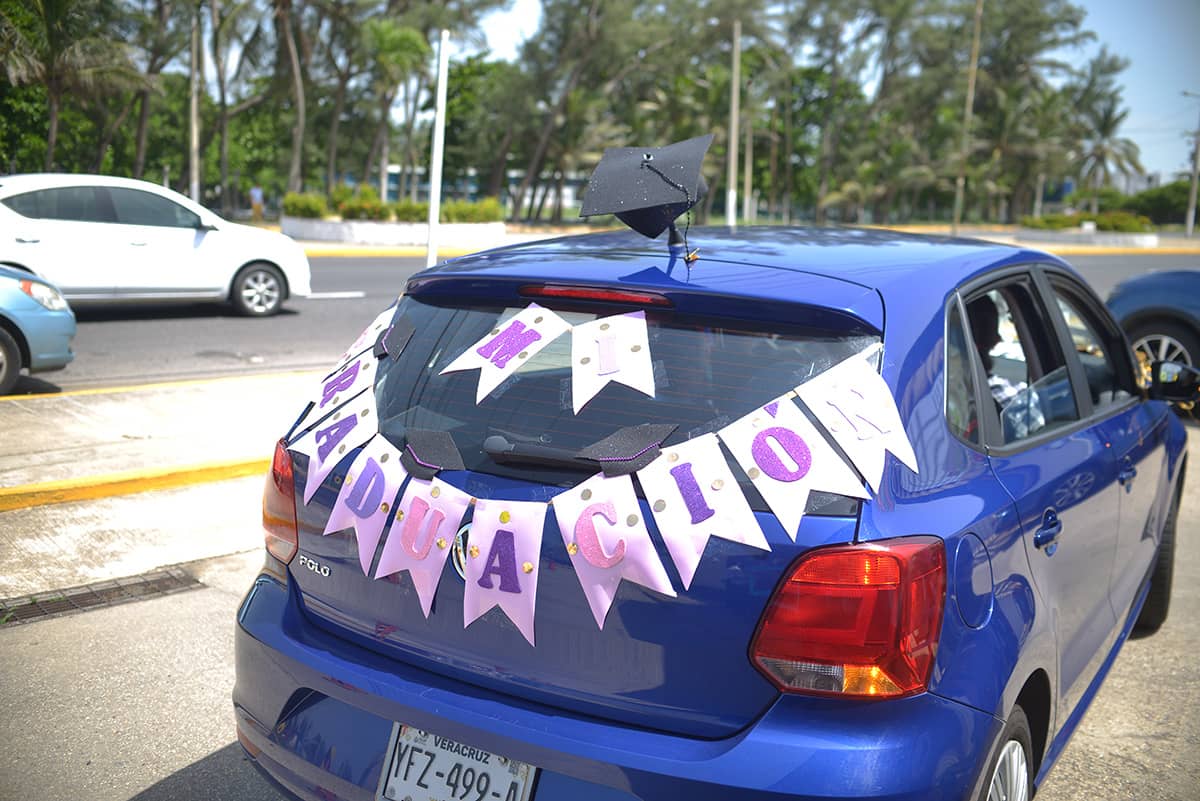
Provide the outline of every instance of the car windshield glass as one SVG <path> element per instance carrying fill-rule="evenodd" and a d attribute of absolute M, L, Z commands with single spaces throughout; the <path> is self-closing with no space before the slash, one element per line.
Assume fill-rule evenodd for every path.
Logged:
<path fill-rule="evenodd" d="M 656 390 L 654 398 L 618 383 L 609 383 L 576 415 L 573 411 L 571 389 L 571 334 L 564 334 L 524 362 L 512 376 L 476 405 L 477 369 L 439 375 L 440 371 L 520 308 L 441 306 L 407 297 L 400 304 L 416 331 L 399 361 L 384 360 L 376 389 L 381 429 L 394 443 L 403 443 L 407 428 L 449 431 L 469 470 L 565 486 L 587 479 L 588 473 L 534 464 L 498 464 L 483 447 L 486 438 L 499 435 L 512 444 L 541 446 L 568 455 L 626 427 L 648 422 L 678 425 L 666 443 L 676 443 L 719 429 L 879 340 L 866 331 L 832 331 L 773 325 L 765 329 L 711 319 L 686 318 L 672 312 L 646 311 L 647 327 Z M 608 314 L 555 309 L 569 324 L 578 325 Z"/>

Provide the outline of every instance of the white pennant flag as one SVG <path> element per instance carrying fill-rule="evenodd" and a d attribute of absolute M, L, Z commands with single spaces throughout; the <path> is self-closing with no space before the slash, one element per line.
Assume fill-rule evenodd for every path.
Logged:
<path fill-rule="evenodd" d="M 824 436 L 792 401 L 789 393 L 729 425 L 717 433 L 773 511 L 790 538 L 794 541 L 811 491 L 815 490 L 862 498 L 869 497 L 861 482 L 826 440 Z"/>
<path fill-rule="evenodd" d="M 401 463 L 401 454 L 383 435 L 376 435 L 359 454 L 349 468 L 324 530 L 325 535 L 351 527 L 355 530 L 360 562 L 364 575 L 368 575 L 374 554 L 385 525 L 400 489 L 408 475 Z"/>
<path fill-rule="evenodd" d="M 873 346 L 851 357 L 796 388 L 797 395 L 829 431 L 874 491 L 878 491 L 885 464 L 885 451 L 889 451 L 914 472 L 918 472 L 916 456 L 900 419 L 895 400 L 886 382 L 868 360 L 879 346 Z"/>
<path fill-rule="evenodd" d="M 364 352 L 349 362 L 339 371 L 324 379 L 310 398 L 312 405 L 301 420 L 293 429 L 297 432 L 302 433 L 336 409 L 365 390 L 373 389 L 379 362 L 370 352 Z"/>
<path fill-rule="evenodd" d="M 441 370 L 440 374 L 479 368 L 476 400 L 477 404 L 527 361 L 572 326 L 555 313 L 536 304 L 531 305 L 500 324 Z"/>
<path fill-rule="evenodd" d="M 337 410 L 313 429 L 288 445 L 289 450 L 304 454 L 309 457 L 303 500 L 306 505 L 331 471 L 346 454 L 370 440 L 378 431 L 374 392 L 364 392 Z"/>
<path fill-rule="evenodd" d="M 651 397 L 655 397 L 655 386 L 645 314 L 642 310 L 632 313 L 610 316 L 575 326 L 572 331 L 572 395 L 574 411 L 577 415 L 584 406 L 611 381 L 626 385 Z"/>
<path fill-rule="evenodd" d="M 666 447 L 657 459 L 637 473 L 651 508 L 660 533 L 679 572 L 685 589 L 689 588 L 710 537 L 718 537 L 764 550 L 771 550 L 754 515 L 726 461 L 716 435 L 709 433 L 680 444 Z"/>

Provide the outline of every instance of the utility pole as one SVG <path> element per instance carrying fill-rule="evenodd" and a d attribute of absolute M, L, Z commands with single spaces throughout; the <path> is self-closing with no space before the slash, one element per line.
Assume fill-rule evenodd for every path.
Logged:
<path fill-rule="evenodd" d="M 747 119 L 745 127 L 745 133 L 743 174 L 743 209 L 742 218 L 748 224 L 754 224 L 753 191 L 753 135 L 752 131 L 753 125 L 751 121 Z"/>
<path fill-rule="evenodd" d="M 965 107 L 959 166 L 956 182 L 955 197 L 952 224 L 952 232 L 957 235 L 963 210 L 965 183 L 965 174 L 969 148 L 977 70 L 980 46 L 983 0 L 976 0 L 973 38 L 968 73 L 968 86 Z"/>
<path fill-rule="evenodd" d="M 449 30 L 442 29 L 438 53 L 438 71 L 436 95 L 436 106 L 432 144 L 427 248 L 426 267 L 431 267 L 437 262 L 438 235 L 443 159 L 443 150 L 447 94 L 448 62 L 449 50 L 448 46 Z"/>
<path fill-rule="evenodd" d="M 731 100 L 728 143 L 726 210 L 726 224 L 731 228 L 737 226 L 737 177 L 738 131 L 740 91 L 741 19 L 735 19 L 733 29 L 732 83 L 731 90 Z"/>
<path fill-rule="evenodd" d="M 190 135 L 189 158 L 189 195 L 194 202 L 200 203 L 199 142 L 199 114 L 200 58 L 200 5 L 197 1 L 192 17 L 190 61 L 190 102 L 189 121 Z"/>
<path fill-rule="evenodd" d="M 1200 181 L 1200 124 L 1193 133 L 1193 150 L 1191 179 L 1187 212 L 1185 220 L 1186 230 L 1186 237 L 1191 238 L 1194 232 L 1197 204 L 1197 192 Z M 1193 98 L 1200 98 L 1200 94 L 1184 90 L 1182 95 Z"/>

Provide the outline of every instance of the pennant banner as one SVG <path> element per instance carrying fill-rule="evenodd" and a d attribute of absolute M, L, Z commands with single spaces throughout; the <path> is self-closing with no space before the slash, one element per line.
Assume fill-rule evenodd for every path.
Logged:
<path fill-rule="evenodd" d="M 727 463 L 716 436 L 710 433 L 677 445 L 666 447 L 658 459 L 637 473 L 651 507 L 656 523 L 686 589 L 690 586 L 709 539 L 714 536 L 764 550 L 771 550 L 753 513 Z"/>
<path fill-rule="evenodd" d="M 325 535 L 350 527 L 355 529 L 360 563 L 364 574 L 369 576 L 371 563 L 382 532 L 407 474 L 400 463 L 401 453 L 381 435 L 375 435 L 359 454 L 349 468 L 324 530 Z"/>
<path fill-rule="evenodd" d="M 409 482 L 383 548 L 376 574 L 377 579 L 405 570 L 409 572 L 424 614 L 428 618 L 446 560 L 453 547 L 455 538 L 471 502 L 471 496 L 436 478 L 429 481 L 414 478 Z"/>
<path fill-rule="evenodd" d="M 718 434 L 794 542 L 811 491 L 817 490 L 866 499 L 869 495 L 854 473 L 792 400 L 789 393 L 722 429 Z"/>
<path fill-rule="evenodd" d="M 623 578 L 670 597 L 677 596 L 651 539 L 634 488 L 631 475 L 609 478 L 600 473 L 551 501 L 563 540 L 597 625 L 601 630 Z"/>
<path fill-rule="evenodd" d="M 441 370 L 440 374 L 476 369 L 480 370 L 477 387 L 476 400 L 477 404 L 527 361 L 558 337 L 571 328 L 570 324 L 553 312 L 535 304 L 531 305 L 503 323 Z"/>
<path fill-rule="evenodd" d="M 547 508 L 546 503 L 487 500 L 477 500 L 468 540 L 463 614 L 464 626 L 468 626 L 492 608 L 498 606 L 518 628 L 529 643 L 534 646 L 534 619 L 543 530 Z"/>
<path fill-rule="evenodd" d="M 336 367 L 327 378 L 343 370 L 349 363 L 353 359 L 364 351 L 373 347 L 379 335 L 388 328 L 396 311 L 396 304 L 394 303 L 378 315 L 363 331 L 339 358 Z"/>
<path fill-rule="evenodd" d="M 370 440 L 378 431 L 374 392 L 364 392 L 333 412 L 331 416 L 311 431 L 289 444 L 288 449 L 310 457 L 302 501 L 307 504 L 332 470 L 346 454 Z"/>
<path fill-rule="evenodd" d="M 574 413 L 578 414 L 584 406 L 611 381 L 626 385 L 651 397 L 656 394 L 645 313 L 639 312 L 610 316 L 575 326 L 572 331 L 572 396 Z"/>
<path fill-rule="evenodd" d="M 874 491 L 878 491 L 885 463 L 885 451 L 889 451 L 914 472 L 919 472 L 915 454 L 901 422 L 894 398 L 884 379 L 868 360 L 879 346 L 874 346 L 847 359 L 796 388 L 795 392 L 831 434 Z"/>
<path fill-rule="evenodd" d="M 379 361 L 369 352 L 365 352 L 352 360 L 340 370 L 323 380 L 311 399 L 312 406 L 294 430 L 302 432 L 352 398 L 366 390 L 373 389 Z"/>

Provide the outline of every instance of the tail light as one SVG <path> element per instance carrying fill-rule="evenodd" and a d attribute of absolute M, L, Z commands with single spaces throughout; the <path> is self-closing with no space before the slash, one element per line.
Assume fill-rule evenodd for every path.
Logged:
<path fill-rule="evenodd" d="M 635 305 L 668 307 L 673 305 L 671 300 L 665 296 L 654 292 L 583 286 L 559 285 L 525 285 L 519 288 L 519 294 L 526 297 L 551 298 L 631 304 Z"/>
<path fill-rule="evenodd" d="M 286 566 L 298 551 L 298 532 L 292 459 L 282 439 L 276 445 L 270 474 L 266 482 L 263 499 L 263 524 L 267 551 Z"/>
<path fill-rule="evenodd" d="M 752 661 L 781 691 L 852 697 L 898 697 L 925 691 L 935 659 L 946 593 L 944 543 L 936 537 L 913 537 L 867 544 L 816 549 L 802 557 L 773 596 L 759 624 L 751 649 Z"/>

